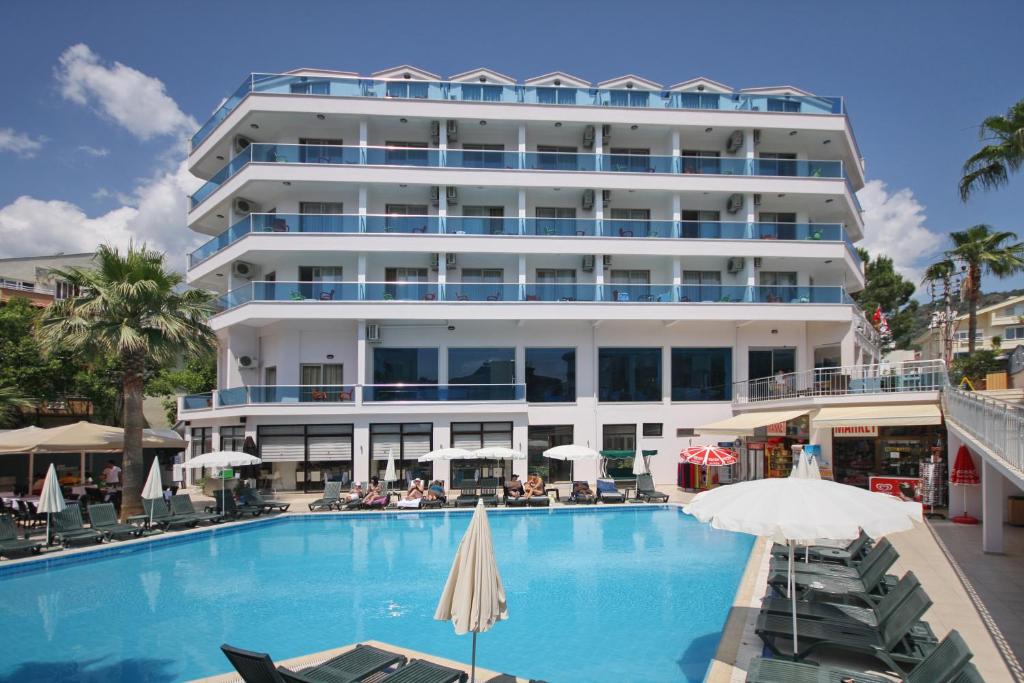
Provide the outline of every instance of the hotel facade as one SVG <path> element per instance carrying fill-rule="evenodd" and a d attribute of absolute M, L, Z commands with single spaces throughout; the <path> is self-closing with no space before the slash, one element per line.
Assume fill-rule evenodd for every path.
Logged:
<path fill-rule="evenodd" d="M 658 485 L 675 485 L 681 447 L 716 440 L 694 432 L 697 427 L 730 417 L 746 380 L 879 362 L 878 338 L 849 295 L 864 287 L 863 269 L 853 245 L 864 233 L 856 192 L 864 183 L 863 164 L 842 99 L 819 96 L 791 87 L 737 89 L 703 78 L 668 86 L 630 75 L 593 84 L 561 72 L 520 81 L 484 68 L 444 78 L 406 65 L 370 75 L 309 69 L 249 76 L 192 139 L 189 166 L 204 183 L 189 199 L 188 228 L 211 239 L 188 257 L 188 283 L 220 292 L 218 311 L 210 320 L 219 340 L 217 390 L 180 399 L 191 454 L 254 445 L 264 461 L 263 474 L 277 489 L 319 489 L 327 479 L 364 481 L 383 472 L 390 451 L 403 479 L 420 475 L 457 485 L 466 478 L 538 471 L 550 482 L 632 475 L 630 457 L 576 464 L 546 461 L 539 453 L 551 446 L 574 442 L 604 451 L 656 451 L 648 463 Z M 417 463 L 417 457 L 434 448 L 504 445 L 529 453 L 528 460 L 509 463 Z"/>

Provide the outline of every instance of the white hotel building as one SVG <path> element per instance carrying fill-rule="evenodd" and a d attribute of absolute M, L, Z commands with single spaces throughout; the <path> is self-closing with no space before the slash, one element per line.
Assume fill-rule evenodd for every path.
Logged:
<path fill-rule="evenodd" d="M 419 464 L 415 458 L 431 448 L 501 444 L 529 452 L 529 460 L 508 465 L 503 474 L 539 469 L 549 482 L 596 478 L 600 465 L 547 462 L 539 453 L 551 445 L 574 442 L 602 450 L 655 450 L 649 464 L 659 486 L 675 484 L 679 448 L 702 441 L 694 427 L 732 416 L 733 382 L 822 367 L 877 362 L 878 346 L 849 294 L 864 287 L 863 268 L 852 245 L 864 235 L 856 192 L 863 184 L 863 164 L 842 100 L 787 87 L 736 89 L 703 78 L 666 86 L 632 75 L 593 84 L 561 72 L 520 81 L 483 68 L 445 79 L 415 67 L 404 66 L 367 75 L 310 69 L 249 77 L 192 139 L 190 170 L 206 182 L 189 200 L 188 227 L 212 239 L 188 258 L 188 282 L 223 293 L 211 324 L 219 338 L 218 387 L 211 395 L 184 396 L 180 406 L 194 454 L 210 448 L 239 449 L 252 437 L 277 488 L 321 488 L 325 479 L 364 480 L 383 471 L 390 448 L 405 477 L 414 473 L 456 484 L 479 465 Z M 628 474 L 630 459 L 606 461 L 612 474 Z"/>

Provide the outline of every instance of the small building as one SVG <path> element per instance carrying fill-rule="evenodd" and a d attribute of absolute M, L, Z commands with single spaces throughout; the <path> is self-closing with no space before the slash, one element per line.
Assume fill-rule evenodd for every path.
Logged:
<path fill-rule="evenodd" d="M 977 314 L 976 349 L 994 349 L 993 338 L 999 337 L 999 348 L 1009 354 L 1018 346 L 1024 345 L 1024 295 L 1007 298 L 1001 302 L 979 309 Z M 943 358 L 943 341 L 939 330 L 930 328 L 916 337 L 913 343 L 921 349 L 921 359 Z M 953 357 L 967 353 L 969 348 L 969 317 L 966 313 L 956 318 L 956 329 L 952 352 Z"/>
<path fill-rule="evenodd" d="M 35 306 L 44 307 L 55 299 L 64 299 L 72 293 L 72 288 L 68 283 L 53 277 L 52 270 L 78 266 L 87 266 L 93 264 L 94 253 L 69 254 L 60 253 L 52 255 L 21 257 L 0 259 L 0 306 L 16 297 L 26 298 Z"/>

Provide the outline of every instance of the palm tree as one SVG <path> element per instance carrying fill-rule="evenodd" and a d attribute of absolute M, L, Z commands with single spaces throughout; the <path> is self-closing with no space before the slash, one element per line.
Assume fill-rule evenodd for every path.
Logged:
<path fill-rule="evenodd" d="M 1011 107 L 1006 115 L 988 117 L 981 123 L 979 136 L 985 145 L 964 163 L 959 189 L 961 199 L 966 202 L 971 194 L 979 188 L 984 190 L 995 189 L 1005 186 L 1008 182 L 1010 173 L 1018 171 L 1024 163 L 1024 99 Z"/>
<path fill-rule="evenodd" d="M 1024 269 L 1024 242 L 1013 242 L 1018 238 L 1016 233 L 1007 231 L 993 231 L 990 225 L 978 224 L 963 231 L 950 233 L 954 247 L 944 252 L 944 258 L 926 269 L 924 277 L 926 281 L 940 281 L 951 276 L 960 269 L 965 275 L 962 286 L 963 298 L 967 300 L 969 325 L 968 336 L 969 352 L 973 354 L 976 346 L 977 312 L 981 294 L 981 281 L 983 273 L 1003 279 Z"/>
<path fill-rule="evenodd" d="M 34 405 L 32 401 L 23 395 L 16 387 L 12 386 L 0 385 L 0 427 L 5 427 L 13 423 L 17 412 L 22 409 L 30 408 Z"/>
<path fill-rule="evenodd" d="M 37 327 L 37 337 L 48 352 L 66 349 L 97 357 L 118 358 L 121 367 L 120 376 L 123 398 L 124 445 L 122 514 L 126 516 L 141 511 L 140 496 L 144 474 L 142 445 L 145 368 L 148 363 L 172 363 L 185 354 L 196 354 L 213 347 L 214 336 L 205 322 L 212 310 L 212 294 L 201 290 L 181 290 L 182 276 L 165 268 L 164 254 L 130 244 L 124 255 L 113 246 L 102 246 L 96 251 L 95 268 L 55 269 L 54 275 L 68 282 L 78 294 L 70 298 L 55 301 L 44 310 Z"/>

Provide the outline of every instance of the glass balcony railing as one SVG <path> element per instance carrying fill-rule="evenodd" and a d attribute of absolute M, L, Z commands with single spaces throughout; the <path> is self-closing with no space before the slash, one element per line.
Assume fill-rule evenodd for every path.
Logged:
<path fill-rule="evenodd" d="M 313 403 L 358 404 L 369 402 L 396 402 L 525 401 L 525 384 L 470 384 L 455 383 L 451 384 L 383 384 L 361 385 L 250 385 L 228 388 L 206 393 L 182 397 L 182 411 L 217 409 L 256 404 L 309 404 Z"/>
<path fill-rule="evenodd" d="M 602 235 L 614 237 L 671 238 L 676 235 L 675 224 L 672 220 L 645 220 L 605 219 L 602 226 Z"/>
<path fill-rule="evenodd" d="M 591 237 L 597 235 L 597 221 L 592 219 L 560 218 L 526 218 L 524 224 L 525 234 L 535 236 L 570 237 L 574 236 L 581 237 Z"/>
<path fill-rule="evenodd" d="M 757 286 L 705 284 L 673 284 L 593 283 L 472 283 L 450 282 L 443 285 L 435 282 L 273 282 L 260 281 L 250 283 L 223 295 L 218 300 L 219 310 L 227 310 L 252 301 L 269 302 L 389 302 L 592 302 L 615 303 L 739 303 L 787 304 L 848 304 L 852 302 L 842 286 Z"/>
<path fill-rule="evenodd" d="M 446 216 L 445 221 L 445 233 L 461 235 L 484 235 L 488 236 L 501 235 L 520 235 L 519 219 L 510 217 Z"/>
<path fill-rule="evenodd" d="M 364 232 L 373 233 L 427 234 L 438 234 L 440 230 L 439 217 L 435 216 L 378 215 L 369 215 L 365 217 L 365 228 Z"/>
<path fill-rule="evenodd" d="M 213 392 L 207 392 L 205 393 L 186 395 L 182 397 L 181 402 L 182 410 L 196 410 L 213 408 Z"/>
<path fill-rule="evenodd" d="M 350 385 L 252 385 L 218 390 L 218 405 L 223 407 L 249 404 L 268 403 L 352 403 L 355 398 L 355 387 Z"/>
<path fill-rule="evenodd" d="M 837 160 L 789 160 L 683 156 L 627 155 L 532 151 L 523 153 L 499 151 L 445 150 L 430 148 L 338 146 L 253 143 L 233 158 L 190 197 L 190 207 L 195 208 L 211 195 L 229 179 L 251 163 L 320 164 L 329 165 L 367 165 L 442 168 L 481 168 L 575 172 L 615 172 L 728 175 L 816 178 L 846 178 L 843 163 Z"/>
<path fill-rule="evenodd" d="M 432 402 L 461 401 L 525 401 L 525 384 L 462 384 L 430 385 L 420 384 L 418 385 L 363 385 L 363 402 Z"/>
<path fill-rule="evenodd" d="M 750 93 L 718 93 L 630 90 L 467 83 L 436 81 L 389 80 L 351 77 L 302 76 L 270 74 L 251 74 L 224 102 L 193 136 L 191 142 L 193 149 L 207 139 L 213 131 L 251 93 L 284 94 L 329 97 L 400 99 L 418 99 L 515 104 L 606 107 L 654 109 L 749 111 L 800 114 L 845 115 L 844 99 L 837 97 L 756 94 Z"/>

